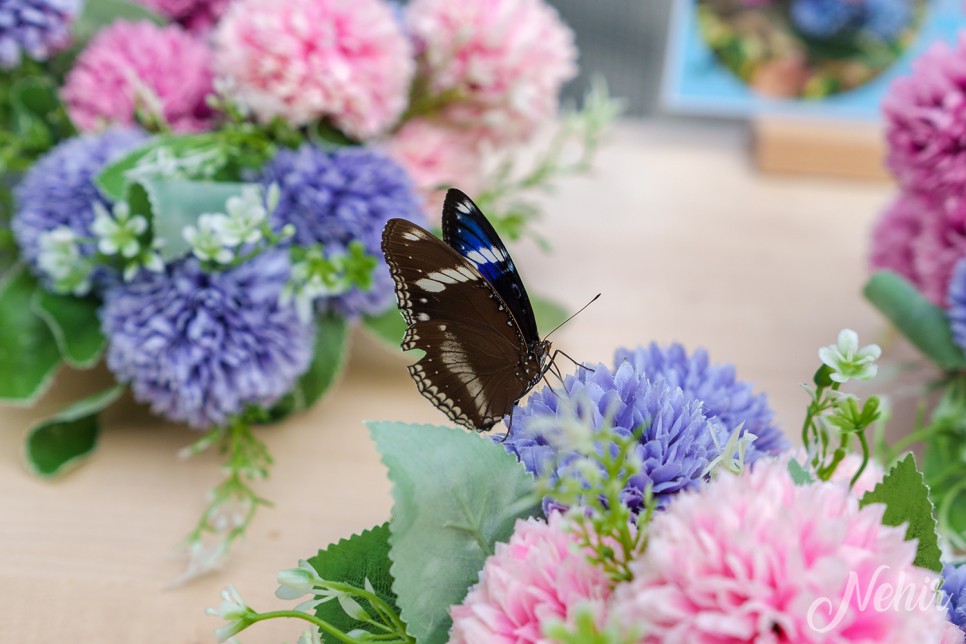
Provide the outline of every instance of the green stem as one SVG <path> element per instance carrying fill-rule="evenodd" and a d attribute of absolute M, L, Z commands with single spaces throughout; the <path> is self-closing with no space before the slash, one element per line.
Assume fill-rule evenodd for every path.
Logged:
<path fill-rule="evenodd" d="M 290 618 L 301 619 L 314 625 L 331 636 L 340 641 L 349 644 L 356 644 L 357 640 L 350 637 L 328 623 L 316 617 L 300 611 L 290 610 L 278 610 L 264 613 L 257 613 L 249 617 L 251 624 L 270 619 L 281 618 Z"/>
<path fill-rule="evenodd" d="M 894 461 L 905 449 L 914 444 L 920 442 L 925 442 L 935 434 L 938 428 L 938 423 L 931 423 L 923 428 L 915 431 L 898 440 L 891 446 L 889 454 L 889 462 Z"/>
<path fill-rule="evenodd" d="M 863 459 L 860 466 L 850 481 L 850 489 L 854 486 L 865 469 L 869 459 L 869 447 L 865 436 L 864 431 L 858 431 L 857 436 L 862 449 L 862 455 Z"/>

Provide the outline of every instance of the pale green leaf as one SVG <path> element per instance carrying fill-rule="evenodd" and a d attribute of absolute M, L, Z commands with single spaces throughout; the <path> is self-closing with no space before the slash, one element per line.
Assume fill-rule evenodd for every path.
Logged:
<path fill-rule="evenodd" d="M 32 302 L 32 308 L 47 324 L 56 342 L 61 355 L 69 366 L 81 369 L 90 368 L 98 362 L 106 344 L 106 339 L 101 332 L 98 314 L 98 302 L 89 298 L 80 298 L 52 293 L 44 289 L 39 289 L 35 292 Z"/>
<path fill-rule="evenodd" d="M 0 287 L 0 401 L 22 404 L 31 404 L 45 391 L 61 361 L 57 344 L 46 322 L 33 311 L 31 304 L 35 291 L 40 288 L 34 278 L 21 267 L 13 271 Z"/>

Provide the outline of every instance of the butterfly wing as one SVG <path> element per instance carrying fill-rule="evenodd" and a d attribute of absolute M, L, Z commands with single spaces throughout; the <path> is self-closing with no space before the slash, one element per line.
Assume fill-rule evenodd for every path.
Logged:
<path fill-rule="evenodd" d="M 514 403 L 527 392 L 534 377 L 529 361 L 527 342 L 499 294 L 470 261 L 425 230 L 404 219 L 392 219 L 384 230 L 382 248 L 395 283 L 397 299 L 408 327 L 401 346 L 404 350 L 421 349 L 427 354 L 409 369 L 420 392 L 456 423 L 481 430 L 488 429 L 511 411 Z"/>
<path fill-rule="evenodd" d="M 445 197 L 442 218 L 443 238 L 445 242 L 472 263 L 490 283 L 507 305 L 529 345 L 539 342 L 539 335 L 530 300 L 508 251 L 494 229 L 474 202 L 460 190 L 450 189 Z"/>

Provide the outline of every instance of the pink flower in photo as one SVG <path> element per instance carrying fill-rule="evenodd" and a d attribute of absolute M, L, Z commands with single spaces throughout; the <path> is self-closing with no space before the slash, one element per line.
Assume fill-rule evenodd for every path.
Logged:
<path fill-rule="evenodd" d="M 463 603 L 450 609 L 454 624 L 450 633 L 450 644 L 524 644 L 549 641 L 542 636 L 542 625 L 552 620 L 571 624 L 576 607 L 586 607 L 596 616 L 598 625 L 603 625 L 606 601 L 610 593 L 608 580 L 603 570 L 591 564 L 577 543 L 576 537 L 564 530 L 564 519 L 555 512 L 546 523 L 534 519 L 518 520 L 508 543 L 497 543 L 494 554 L 487 559 L 480 575 L 480 582 L 471 588 Z"/>
<path fill-rule="evenodd" d="M 572 32 L 560 19 L 556 11 L 542 0 L 477 0 L 473 2 L 454 2 L 450 0 L 412 0 L 407 9 L 407 24 L 421 54 L 421 70 L 433 95 L 452 94 L 456 97 L 445 108 L 444 115 L 452 123 L 475 130 L 483 137 L 499 143 L 519 143 L 557 114 L 560 87 L 576 73 L 576 50 Z"/>
<path fill-rule="evenodd" d="M 480 190 L 482 182 L 482 159 L 479 142 L 465 132 L 445 125 L 424 119 L 409 120 L 384 143 L 387 154 L 407 171 L 424 201 L 426 211 L 434 217 L 439 214 L 447 187 L 456 187 L 471 195 L 475 195 Z"/>
<path fill-rule="evenodd" d="M 205 101 L 212 88 L 212 55 L 207 45 L 175 25 L 160 27 L 146 21 L 138 22 L 117 21 L 98 33 L 81 53 L 67 77 L 62 92 L 70 116 L 76 126 L 83 131 L 97 131 L 111 124 L 133 124 L 136 120 L 136 111 L 141 111 L 162 118 L 173 130 L 183 132 L 201 131 L 209 126 L 212 114 Z"/>
<path fill-rule="evenodd" d="M 966 194 L 966 34 L 953 46 L 943 42 L 936 42 L 914 63 L 912 74 L 895 80 L 882 102 L 889 148 L 887 162 L 904 189 L 918 192 L 955 209 Z"/>
<path fill-rule="evenodd" d="M 232 0 L 136 0 L 142 5 L 171 20 L 175 21 L 184 26 L 194 33 L 204 34 L 212 29 L 223 14 Z"/>
<path fill-rule="evenodd" d="M 869 262 L 871 270 L 891 270 L 920 287 L 920 282 L 915 267 L 915 258 L 913 252 L 913 242 L 922 231 L 924 219 L 943 216 L 929 202 L 913 193 L 901 192 L 882 213 L 873 226 Z"/>
<path fill-rule="evenodd" d="M 905 528 L 882 525 L 883 504 L 872 504 L 862 508 L 846 486 L 834 483 L 793 484 L 784 459 L 758 462 L 752 471 L 740 476 L 724 475 L 699 490 L 682 493 L 652 524 L 648 549 L 631 567 L 636 578 L 614 589 L 611 619 L 625 629 L 634 629 L 639 642 L 706 644 L 725 642 L 740 643 L 866 642 L 870 643 L 939 642 L 946 628 L 946 615 L 934 596 L 940 575 L 913 565 L 917 544 L 904 540 Z M 892 603 L 895 592 L 901 599 Z"/>
<path fill-rule="evenodd" d="M 394 125 L 407 104 L 410 81 L 415 67 L 411 46 L 388 4 L 377 0 L 238 0 L 230 8 L 215 31 L 216 66 L 219 74 L 231 82 L 239 100 L 265 123 L 278 116 L 297 127 L 326 118 L 353 138 L 375 137 Z"/>

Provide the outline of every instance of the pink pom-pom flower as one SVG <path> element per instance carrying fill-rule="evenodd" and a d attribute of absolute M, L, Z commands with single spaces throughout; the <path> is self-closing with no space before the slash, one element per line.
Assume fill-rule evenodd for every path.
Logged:
<path fill-rule="evenodd" d="M 194 33 L 202 34 L 210 31 L 214 26 L 230 4 L 231 0 L 136 0 L 142 5 L 184 26 Z"/>
<path fill-rule="evenodd" d="M 576 51 L 572 32 L 562 22 L 554 9 L 541 0 L 480 0 L 472 2 L 454 2 L 450 0 L 412 0 L 407 9 L 407 24 L 421 54 L 422 70 L 430 92 L 439 95 L 452 95 L 453 99 L 444 109 L 444 116 L 453 123 L 476 131 L 483 137 L 498 143 L 514 143 L 524 140 L 557 113 L 560 86 L 576 74 Z"/>
<path fill-rule="evenodd" d="M 134 124 L 138 110 L 162 119 L 175 131 L 188 132 L 205 130 L 209 125 L 212 115 L 205 99 L 212 89 L 212 55 L 207 45 L 175 25 L 160 27 L 145 21 L 139 22 L 117 21 L 98 33 L 81 53 L 67 77 L 62 93 L 70 116 L 77 127 L 84 131 L 95 131 L 112 124 Z"/>
<path fill-rule="evenodd" d="M 671 506 L 653 520 L 646 553 L 632 564 L 634 579 L 614 589 L 611 617 L 621 628 L 633 628 L 640 643 L 674 642 L 704 644 L 723 642 L 940 642 L 946 627 L 946 616 L 934 593 L 940 578 L 936 573 L 913 566 L 917 543 L 905 540 L 905 526 L 894 527 L 881 524 L 885 505 L 871 504 L 860 509 L 858 500 L 843 484 L 821 483 L 799 486 L 790 479 L 785 458 L 769 462 L 759 461 L 751 472 L 740 476 L 724 475 L 702 489 L 679 495 Z"/>
<path fill-rule="evenodd" d="M 576 536 L 564 530 L 564 518 L 555 512 L 547 523 L 533 519 L 518 520 L 508 543 L 497 543 L 494 554 L 486 560 L 478 584 L 471 588 L 463 603 L 450 609 L 454 624 L 450 633 L 450 644 L 524 644 L 547 641 L 542 634 L 542 626 L 551 621 L 558 621 L 572 626 L 575 609 L 589 610 L 599 626 L 603 624 L 606 602 L 610 592 L 607 576 L 602 569 L 590 563 L 585 552 L 579 547 Z"/>
<path fill-rule="evenodd" d="M 280 3 L 268 0 L 238 0 L 230 8 L 215 31 L 216 67 L 235 89 L 237 98 L 265 123 L 278 116 L 293 125 L 300 126 L 325 118 L 350 136 L 366 139 L 382 133 L 394 124 L 407 104 L 409 86 L 415 65 L 410 44 L 389 6 L 378 0 L 289 0 Z"/>
<path fill-rule="evenodd" d="M 478 192 L 482 183 L 482 157 L 478 140 L 463 131 L 425 119 L 413 119 L 408 121 L 385 142 L 386 153 L 406 170 L 423 199 L 426 211 L 434 217 L 439 213 L 447 187 L 457 187 L 472 196 Z"/>
<path fill-rule="evenodd" d="M 927 195 L 955 211 L 966 195 L 966 34 L 954 46 L 938 41 L 913 63 L 913 74 L 895 80 L 882 103 L 889 147 L 887 162 L 904 189 Z"/>

